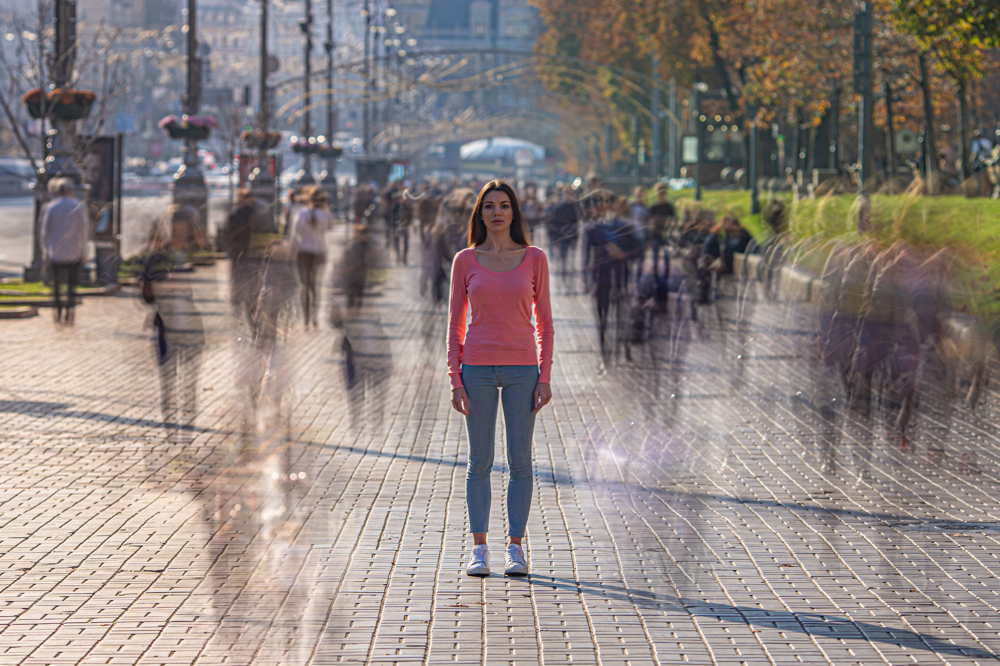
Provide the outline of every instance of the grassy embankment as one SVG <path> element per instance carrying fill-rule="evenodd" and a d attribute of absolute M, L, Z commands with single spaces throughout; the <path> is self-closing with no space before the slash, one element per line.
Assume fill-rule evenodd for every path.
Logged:
<path fill-rule="evenodd" d="M 956 298 L 969 311 L 991 315 L 1000 314 L 1000 201 L 983 198 L 967 198 L 960 196 L 878 195 L 871 196 L 871 231 L 864 235 L 885 248 L 899 241 L 926 251 L 945 249 L 958 259 Z M 814 268 L 822 267 L 824 241 L 839 239 L 850 243 L 862 240 L 857 230 L 858 203 L 855 195 L 833 195 L 792 203 L 790 193 L 779 193 L 788 207 L 788 229 L 804 252 L 811 248 L 820 248 L 805 260 Z M 702 208 L 713 211 L 717 220 L 727 214 L 736 216 L 755 237 L 762 238 L 768 234 L 759 215 L 749 215 L 750 201 L 749 192 L 734 190 L 705 190 L 702 202 L 695 202 L 691 189 L 669 195 L 679 210 Z M 768 194 L 762 194 L 761 202 L 764 207 Z"/>

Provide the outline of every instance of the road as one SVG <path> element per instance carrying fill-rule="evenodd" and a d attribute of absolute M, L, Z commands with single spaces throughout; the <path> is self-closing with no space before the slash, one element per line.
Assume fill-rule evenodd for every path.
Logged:
<path fill-rule="evenodd" d="M 21 276 L 24 266 L 31 262 L 31 240 L 34 199 L 23 197 L 19 198 L 0 198 L 0 277 Z M 170 200 L 168 196 L 154 197 L 127 197 L 123 200 L 122 249 L 123 256 L 128 257 L 138 252 L 147 239 L 150 226 L 164 211 Z M 226 198 L 226 192 L 214 192 L 209 194 L 214 202 Z"/>

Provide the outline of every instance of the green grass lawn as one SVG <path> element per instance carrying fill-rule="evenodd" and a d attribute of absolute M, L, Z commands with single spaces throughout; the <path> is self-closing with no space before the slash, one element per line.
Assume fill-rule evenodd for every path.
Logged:
<path fill-rule="evenodd" d="M 49 298 L 52 294 L 51 286 L 43 282 L 35 282 L 12 281 L 0 283 L 0 303 L 7 304 L 16 304 L 20 301 L 27 300 L 36 300 L 40 298 Z M 77 295 L 83 296 L 100 292 L 101 287 L 77 287 Z"/>
<path fill-rule="evenodd" d="M 956 284 L 956 298 L 968 311 L 991 315 L 1000 314 L 1000 201 L 986 198 L 968 198 L 958 195 L 935 196 L 877 194 L 871 197 L 871 230 L 865 235 L 885 247 L 900 241 L 929 253 L 944 248 L 959 260 Z M 858 202 L 856 195 L 832 195 L 792 203 L 790 193 L 779 193 L 788 207 L 788 228 L 792 238 L 799 242 L 799 260 L 815 270 L 823 266 L 825 241 L 839 239 L 850 243 L 862 240 L 857 230 Z M 713 211 L 717 220 L 727 214 L 736 216 L 755 237 L 762 240 L 768 233 L 758 215 L 749 215 L 750 192 L 735 190 L 703 190 L 702 202 L 694 202 L 693 191 L 683 190 L 669 195 L 679 210 L 701 208 Z M 769 194 L 761 193 L 762 208 Z"/>

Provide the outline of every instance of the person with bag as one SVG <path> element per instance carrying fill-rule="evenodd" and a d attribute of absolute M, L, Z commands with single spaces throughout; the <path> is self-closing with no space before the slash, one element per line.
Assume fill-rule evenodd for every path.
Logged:
<path fill-rule="evenodd" d="M 466 485 L 469 520 L 474 542 L 466 570 L 468 575 L 489 576 L 490 560 L 487 539 L 492 492 L 490 478 L 494 460 L 495 432 L 498 401 L 502 401 L 507 434 L 507 460 L 511 475 L 507 493 L 508 535 L 505 562 L 505 575 L 527 575 L 529 570 L 522 548 L 532 493 L 532 440 L 535 416 L 552 398 L 550 387 L 554 332 L 549 296 L 549 273 L 545 252 L 531 245 L 514 191 L 507 183 L 493 180 L 481 189 L 469 222 L 469 247 L 456 254 L 452 265 L 447 348 L 453 407 L 466 417 L 470 448 Z M 465 325 L 471 309 L 471 324 Z"/>
<path fill-rule="evenodd" d="M 292 246 L 296 252 L 305 327 L 317 327 L 318 308 L 317 283 L 318 276 L 326 260 L 327 249 L 324 235 L 332 228 L 333 218 L 328 208 L 329 196 L 325 190 L 318 186 L 313 186 L 307 193 L 308 206 L 299 210 L 295 218 L 290 238 Z"/>
<path fill-rule="evenodd" d="M 159 370 L 161 390 L 161 405 L 164 427 L 170 430 L 189 428 L 195 417 L 197 405 L 197 384 L 200 372 L 201 356 L 205 343 L 205 334 L 201 316 L 194 301 L 190 272 L 178 272 L 186 263 L 186 253 L 195 237 L 198 215 L 197 210 L 189 206 L 172 205 L 153 230 L 151 240 L 144 252 L 143 268 L 139 276 L 140 290 L 143 299 L 152 309 L 152 327 L 155 333 L 154 352 Z"/>

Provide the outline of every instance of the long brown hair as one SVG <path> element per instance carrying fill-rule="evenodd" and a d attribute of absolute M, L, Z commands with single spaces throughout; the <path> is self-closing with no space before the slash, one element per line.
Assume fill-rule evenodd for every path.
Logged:
<path fill-rule="evenodd" d="M 498 180 L 492 180 L 484 185 L 477 200 L 469 222 L 469 247 L 475 247 L 485 242 L 487 238 L 487 230 L 482 213 L 485 196 L 494 191 L 498 190 L 504 192 L 509 198 L 513 214 L 510 230 L 511 238 L 514 242 L 524 246 L 530 245 L 530 240 L 520 210 L 515 192 L 508 183 Z"/>

